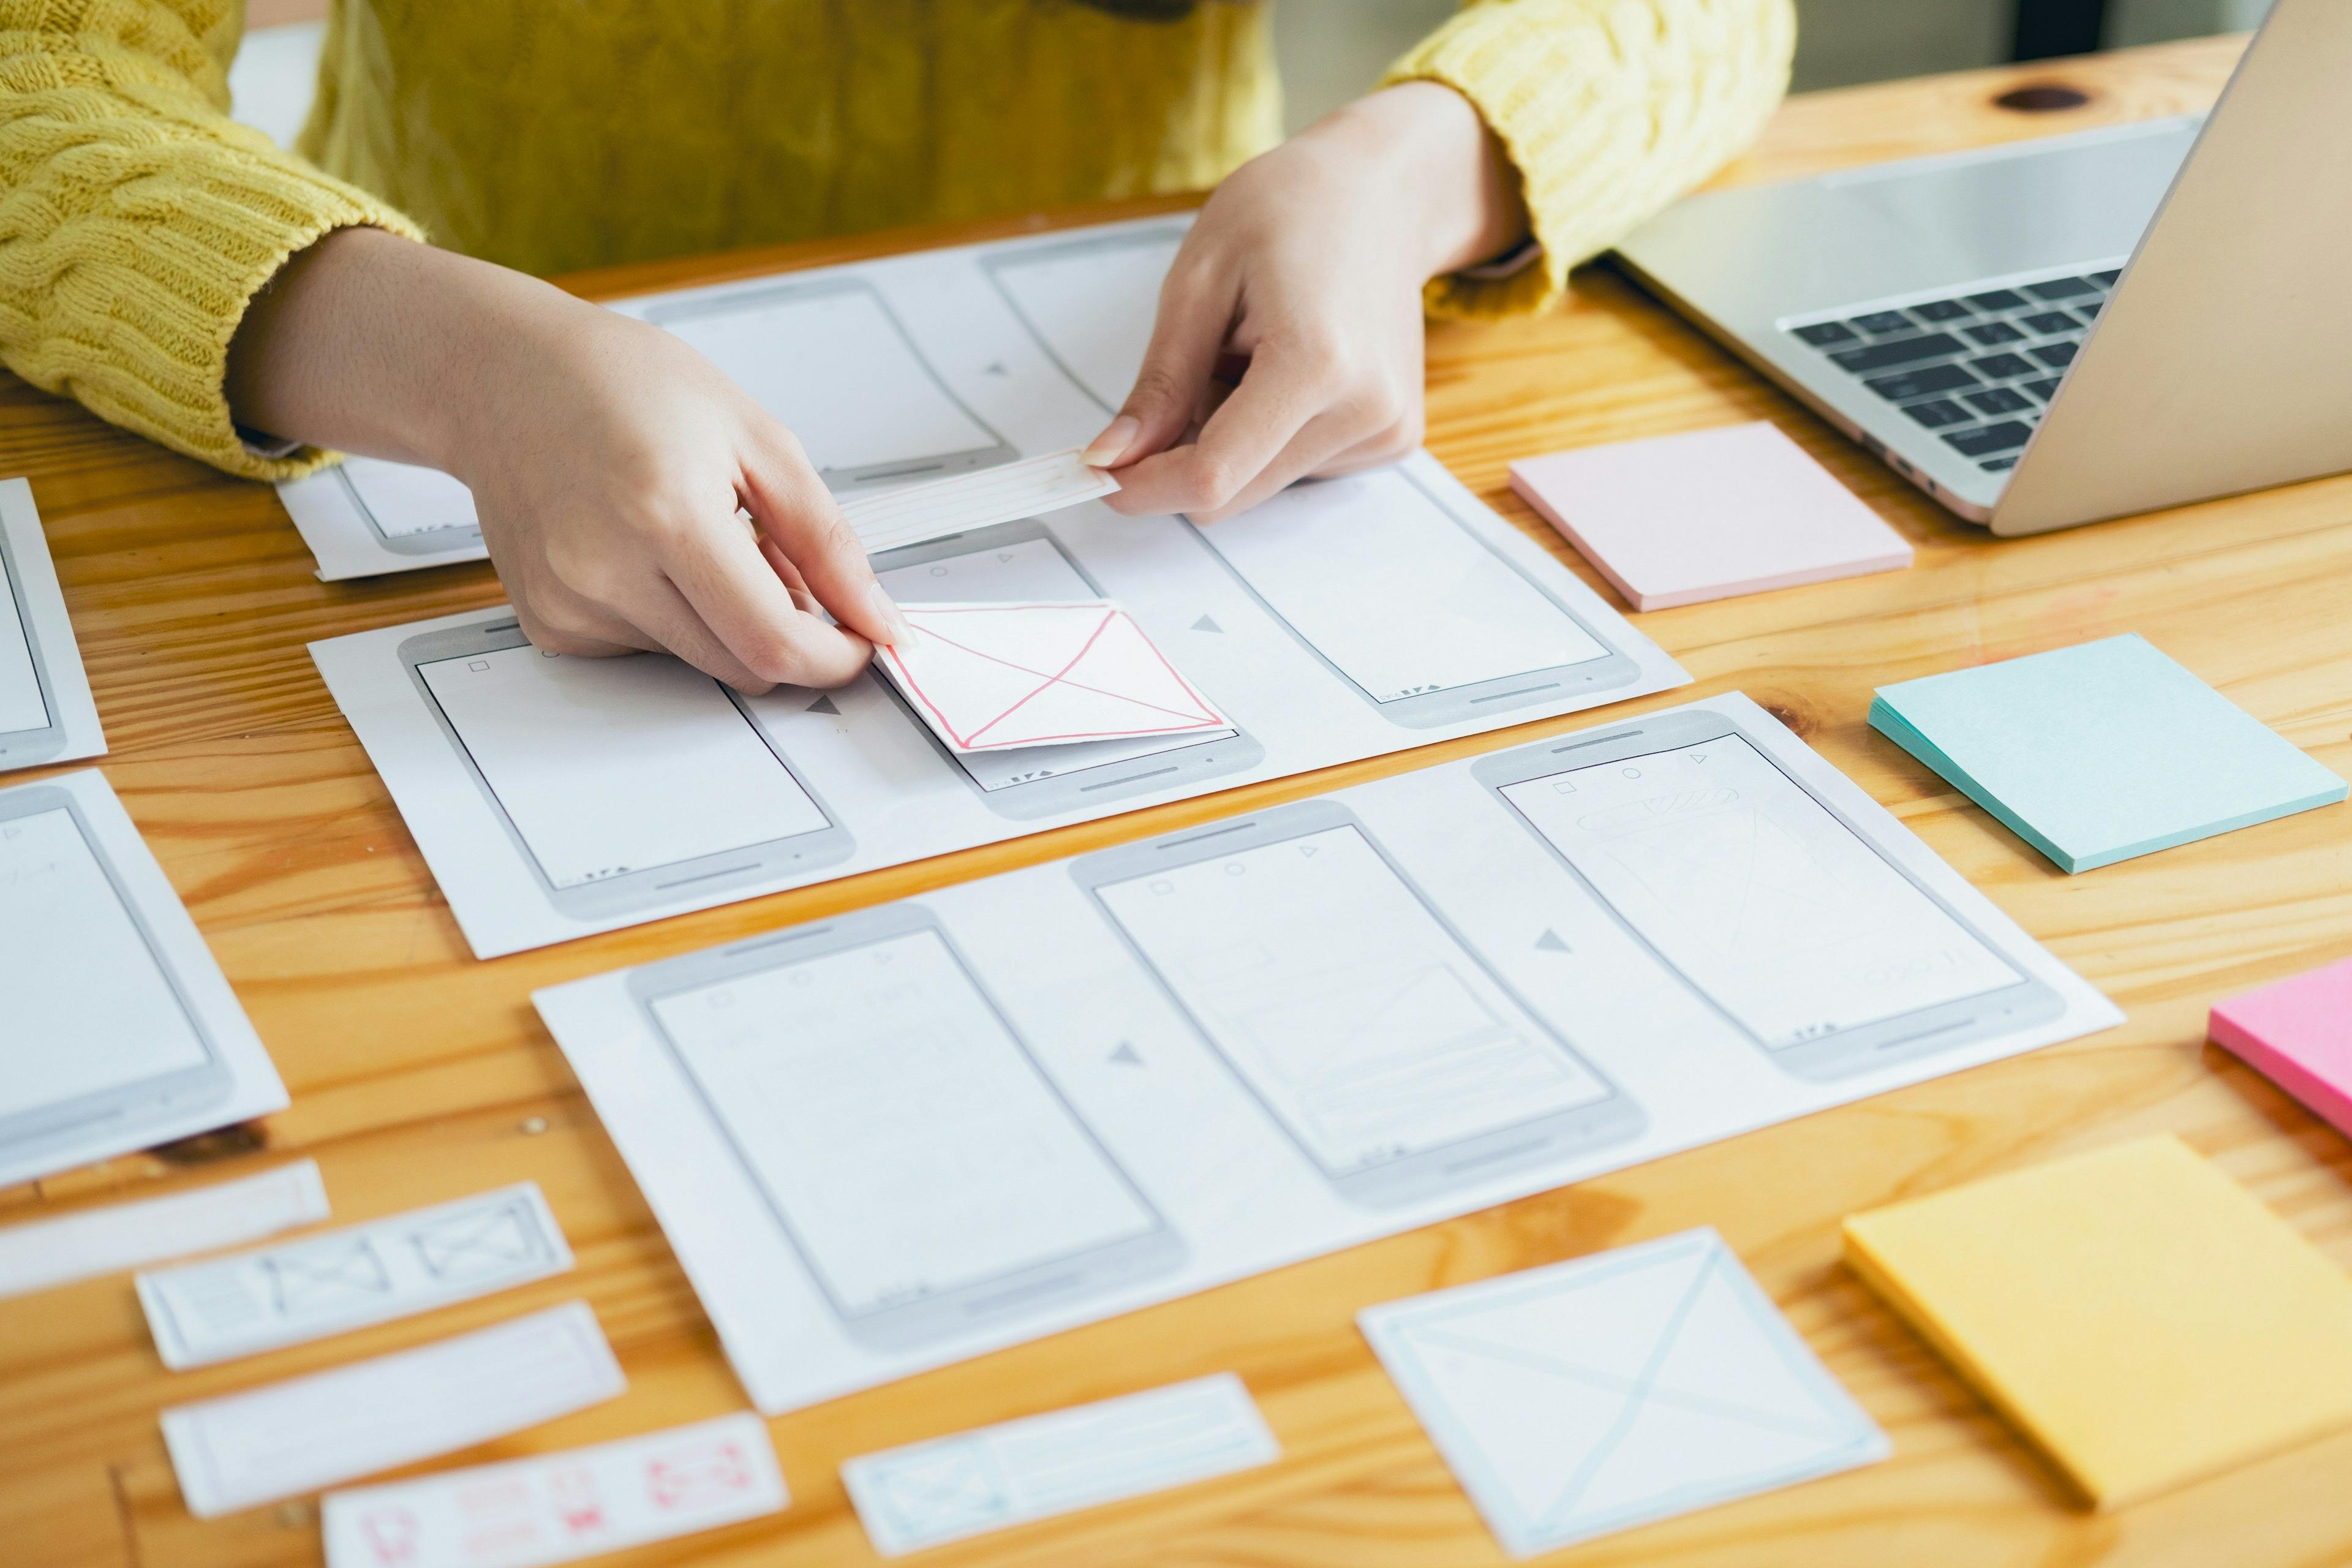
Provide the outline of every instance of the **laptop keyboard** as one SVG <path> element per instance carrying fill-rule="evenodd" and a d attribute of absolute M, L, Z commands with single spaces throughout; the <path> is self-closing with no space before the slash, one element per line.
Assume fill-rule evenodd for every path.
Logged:
<path fill-rule="evenodd" d="M 1987 472 L 2012 468 L 2105 300 L 2120 269 L 2079 272 L 1784 325 L 1783 329 Z"/>

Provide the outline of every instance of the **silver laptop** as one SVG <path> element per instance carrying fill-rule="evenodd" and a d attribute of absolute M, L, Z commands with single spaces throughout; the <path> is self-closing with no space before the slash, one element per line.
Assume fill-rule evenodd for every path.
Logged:
<path fill-rule="evenodd" d="M 2027 534 L 2352 469 L 2352 2 L 2278 0 L 2212 112 L 1701 195 L 1683 202 L 1624 242 L 1618 257 L 1633 276 L 1954 511 L 2000 534 Z"/>

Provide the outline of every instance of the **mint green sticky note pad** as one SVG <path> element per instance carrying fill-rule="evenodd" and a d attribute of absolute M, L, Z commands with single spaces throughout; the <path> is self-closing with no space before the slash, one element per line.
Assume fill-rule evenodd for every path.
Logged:
<path fill-rule="evenodd" d="M 2126 635 L 1878 689 L 1869 722 L 1939 773 L 2063 868 L 2074 873 L 2346 799 L 2348 784 L 2137 636 Z"/>

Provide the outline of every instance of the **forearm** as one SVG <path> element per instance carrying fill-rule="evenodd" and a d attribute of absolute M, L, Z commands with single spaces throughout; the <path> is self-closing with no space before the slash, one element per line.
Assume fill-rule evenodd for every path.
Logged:
<path fill-rule="evenodd" d="M 1475 108 L 1457 91 L 1439 83 L 1417 80 L 1388 88 L 1349 103 L 1299 134 L 1295 142 L 1347 165 L 1342 175 L 1403 192 L 1419 215 L 1417 268 L 1423 277 L 1440 276 L 1494 258 L 1525 242 L 1529 225 L 1517 169 Z"/>
<path fill-rule="evenodd" d="M 276 437 L 425 465 L 447 466 L 481 415 L 473 390 L 499 382 L 498 360 L 564 314 L 593 308 L 522 274 L 366 226 L 336 230 L 292 258 L 248 308 L 230 345 L 226 386 L 237 425 Z"/>

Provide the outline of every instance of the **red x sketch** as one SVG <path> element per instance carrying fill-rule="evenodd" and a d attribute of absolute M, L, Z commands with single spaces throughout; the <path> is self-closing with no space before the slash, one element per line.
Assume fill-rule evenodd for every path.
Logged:
<path fill-rule="evenodd" d="M 1231 724 L 1170 662 L 1127 612 L 1108 601 L 901 605 L 917 636 L 907 647 L 877 649 L 877 661 L 935 733 L 958 751 L 975 752 L 1220 730 Z"/>

